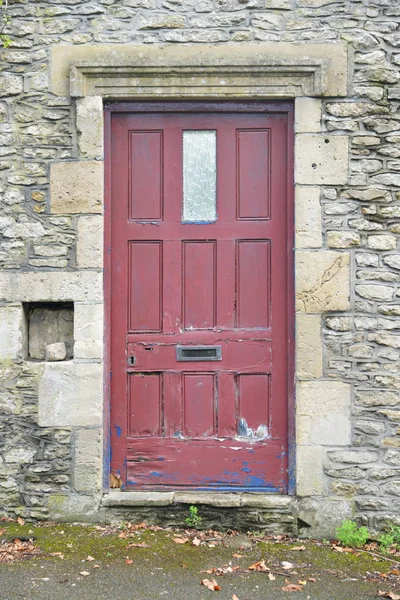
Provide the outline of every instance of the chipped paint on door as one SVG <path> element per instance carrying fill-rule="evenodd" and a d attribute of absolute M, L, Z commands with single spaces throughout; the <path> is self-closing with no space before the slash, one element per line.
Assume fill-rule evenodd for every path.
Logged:
<path fill-rule="evenodd" d="M 210 112 L 154 112 L 116 111 L 111 114 L 111 286 L 110 291 L 111 329 L 111 415 L 112 473 L 121 478 L 123 489 L 193 487 L 200 489 L 245 489 L 283 492 L 287 490 L 288 382 L 289 370 L 288 287 L 291 241 L 288 229 L 288 166 L 290 162 L 290 109 L 273 112 L 264 108 L 250 112 L 221 112 L 221 106 Z M 191 134 L 185 151 L 185 132 L 207 132 L 199 142 Z M 185 208 L 185 192 L 191 205 Z M 215 144 L 207 150 L 203 144 Z"/>

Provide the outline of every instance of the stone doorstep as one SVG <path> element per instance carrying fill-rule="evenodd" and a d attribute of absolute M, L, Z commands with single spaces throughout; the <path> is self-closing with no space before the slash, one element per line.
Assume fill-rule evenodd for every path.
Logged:
<path fill-rule="evenodd" d="M 290 496 L 279 496 L 255 493 L 237 492 L 239 493 L 221 493 L 188 491 L 176 492 L 122 492 L 118 490 L 110 490 L 110 493 L 104 495 L 100 505 L 103 507 L 122 507 L 145 506 L 164 506 L 181 504 L 194 505 L 207 505 L 215 507 L 225 507 L 229 508 L 242 507 L 252 509 L 256 508 L 265 509 L 278 512 L 289 513 L 295 509 L 295 498 Z"/>

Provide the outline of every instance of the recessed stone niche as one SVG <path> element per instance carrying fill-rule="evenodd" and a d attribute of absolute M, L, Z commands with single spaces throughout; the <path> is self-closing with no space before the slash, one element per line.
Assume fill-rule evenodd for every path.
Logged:
<path fill-rule="evenodd" d="M 36 302 L 24 304 L 26 323 L 27 338 L 26 343 L 26 357 L 29 360 L 46 361 L 58 361 L 69 360 L 73 358 L 74 307 L 73 303 L 67 302 Z"/>

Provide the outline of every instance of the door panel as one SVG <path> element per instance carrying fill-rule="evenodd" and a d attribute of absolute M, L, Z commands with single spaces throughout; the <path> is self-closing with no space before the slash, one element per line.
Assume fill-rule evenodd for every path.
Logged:
<path fill-rule="evenodd" d="M 288 201 L 288 117 L 286 113 L 145 113 L 124 112 L 111 114 L 111 408 L 112 472 L 121 476 L 124 489 L 165 489 L 179 487 L 247 489 L 284 492 L 287 488 L 288 310 L 288 266 L 291 243 L 287 229 Z"/>

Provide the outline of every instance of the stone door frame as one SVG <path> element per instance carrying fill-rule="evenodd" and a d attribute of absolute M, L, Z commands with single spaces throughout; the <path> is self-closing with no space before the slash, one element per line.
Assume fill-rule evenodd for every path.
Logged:
<path fill-rule="evenodd" d="M 322 97 L 347 96 L 348 54 L 346 46 L 335 44 L 260 43 L 240 46 L 174 45 L 158 47 L 126 45 L 58 46 L 52 48 L 51 71 L 51 90 L 53 94 L 75 98 L 75 125 L 76 153 L 73 161 L 52 162 L 50 170 L 50 212 L 54 214 L 74 214 L 77 218 L 77 270 L 40 273 L 21 273 L 9 288 L 12 302 L 53 299 L 74 301 L 75 324 L 91 318 L 96 324 L 87 336 L 75 325 L 75 355 L 71 363 L 45 363 L 39 386 L 39 425 L 78 428 L 81 437 L 75 436 L 73 487 L 71 496 L 86 498 L 96 496 L 99 502 L 108 485 L 108 440 L 101 446 L 102 431 L 108 431 L 107 412 L 104 408 L 104 396 L 108 402 L 108 357 L 102 353 L 107 346 L 104 337 L 103 259 L 104 151 L 103 101 L 129 99 L 143 100 L 184 99 L 214 100 L 295 99 L 295 246 L 296 354 L 295 377 L 296 412 L 296 472 L 292 473 L 290 493 L 300 497 L 328 495 L 323 475 L 323 460 L 327 448 L 350 445 L 350 385 L 324 378 L 321 327 L 322 313 L 347 310 L 350 305 L 350 269 L 348 252 L 327 250 L 323 246 L 320 197 L 323 186 L 346 184 L 348 177 L 348 137 L 325 132 L 322 127 Z M 88 463 L 94 477 L 85 480 Z M 104 255 L 107 264 L 107 238 Z"/>

